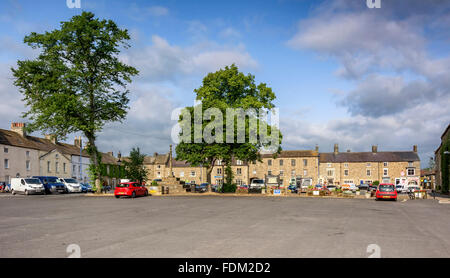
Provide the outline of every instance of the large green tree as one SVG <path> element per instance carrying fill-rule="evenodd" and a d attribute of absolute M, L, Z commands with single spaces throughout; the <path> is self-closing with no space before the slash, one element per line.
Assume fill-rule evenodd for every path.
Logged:
<path fill-rule="evenodd" d="M 201 165 L 207 168 L 207 181 L 211 184 L 211 172 L 218 159 L 222 161 L 225 166 L 230 167 L 233 158 L 248 162 L 261 161 L 260 151 L 265 147 L 269 147 L 270 142 L 265 142 L 260 132 L 252 133 L 249 128 L 255 122 L 258 131 L 261 126 L 266 126 L 268 135 L 277 133 L 275 155 L 281 151 L 281 146 L 282 135 L 276 127 L 269 125 L 255 113 L 247 113 L 244 120 L 239 122 L 237 117 L 233 116 L 228 118 L 234 128 L 231 130 L 227 128 L 227 109 L 241 109 L 245 111 L 257 111 L 261 109 L 272 109 L 276 106 L 273 103 L 275 95 L 271 88 L 264 83 L 256 85 L 254 76 L 250 74 L 246 75 L 238 70 L 238 67 L 233 64 L 213 73 L 209 73 L 204 79 L 201 87 L 194 90 L 197 101 L 202 101 L 198 106 L 186 107 L 179 120 L 181 129 L 180 136 L 180 141 L 176 148 L 176 155 L 178 160 L 186 160 L 196 166 Z M 203 137 L 196 141 L 196 129 L 201 128 L 200 133 L 212 123 L 217 121 L 222 128 L 223 142 L 209 142 Z M 239 135 L 238 128 L 241 123 L 245 126 L 244 141 L 238 140 Z M 214 115 L 204 118 L 210 108 L 220 111 L 222 115 Z M 196 109 L 201 111 L 202 117 L 201 122 L 195 119 Z M 216 127 L 210 133 L 215 136 L 219 134 Z M 256 137 L 256 141 L 249 140 Z M 229 141 L 227 137 L 234 139 Z"/>
<path fill-rule="evenodd" d="M 53 134 L 58 138 L 66 138 L 67 134 L 81 131 L 88 140 L 87 148 L 91 161 L 91 171 L 96 180 L 100 179 L 100 171 L 101 157 L 96 145 L 97 134 L 107 122 L 122 121 L 126 116 L 129 102 L 127 84 L 131 82 L 132 77 L 138 74 L 138 70 L 121 62 L 118 57 L 121 48 L 128 48 L 129 35 L 127 29 L 121 29 L 111 20 L 101 20 L 95 17 L 93 13 L 83 11 L 82 15 L 73 16 L 70 21 L 61 22 L 60 28 L 43 34 L 33 33 L 25 37 L 24 42 L 33 48 L 41 50 L 39 56 L 33 60 L 23 60 L 17 62 L 17 67 L 12 69 L 15 84 L 19 89 L 29 110 L 23 114 L 31 121 L 28 125 L 28 131 L 34 131 L 39 130 Z"/>
<path fill-rule="evenodd" d="M 145 154 L 141 153 L 139 148 L 133 148 L 130 153 L 129 157 L 126 159 L 124 159 L 124 165 L 127 178 L 131 180 L 132 181 L 138 182 L 142 184 L 143 182 L 147 180 L 148 171 L 146 167 L 144 165 Z"/>

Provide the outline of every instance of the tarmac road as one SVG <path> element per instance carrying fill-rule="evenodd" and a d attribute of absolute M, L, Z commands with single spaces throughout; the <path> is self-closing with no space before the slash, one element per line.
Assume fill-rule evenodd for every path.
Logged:
<path fill-rule="evenodd" d="M 148 197 L 132 199 L 116 199 L 112 197 L 91 197 L 80 194 L 72 194 L 41 196 L 16 196 L 0 194 L 0 257 L 69 257 L 67 247 L 72 244 L 80 246 L 80 257 L 322 257 L 369 257 L 374 251 L 367 252 L 370 244 L 373 250 L 379 250 L 380 257 L 450 257 L 450 204 L 439 204 L 437 200 L 379 201 L 360 199 L 343 199 L 255 197 L 207 196 Z"/>

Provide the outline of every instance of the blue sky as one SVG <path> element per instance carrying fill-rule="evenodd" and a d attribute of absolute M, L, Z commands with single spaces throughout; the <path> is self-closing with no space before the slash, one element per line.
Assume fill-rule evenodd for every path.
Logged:
<path fill-rule="evenodd" d="M 131 110 L 124 124 L 109 124 L 98 138 L 102 150 L 126 153 L 133 146 L 139 145 L 145 153 L 166 152 L 171 141 L 170 132 L 174 122 L 170 120 L 170 113 L 174 108 L 193 104 L 194 97 L 193 90 L 200 86 L 203 75 L 235 62 L 242 71 L 254 74 L 258 82 L 270 84 L 277 96 L 276 104 L 280 109 L 280 125 L 284 136 L 283 149 L 309 149 L 318 144 L 322 151 L 330 151 L 334 143 L 339 143 L 341 150 L 368 151 L 372 144 L 378 144 L 380 150 L 411 150 L 413 144 L 417 144 L 424 165 L 438 146 L 440 135 L 450 121 L 449 75 L 450 71 L 450 1 L 383 0 L 381 9 L 368 9 L 364 0 L 309 1 L 305 0 L 223 1 L 176 0 L 155 1 L 81 0 L 82 9 L 69 9 L 64 0 L 35 1 L 5 0 L 0 2 L 0 94 L 7 100 L 0 105 L 0 128 L 8 128 L 11 121 L 19 121 L 24 109 L 20 94 L 12 85 L 9 68 L 19 59 L 35 57 L 36 53 L 22 43 L 23 37 L 31 32 L 42 32 L 57 28 L 59 23 L 84 10 L 95 12 L 97 17 L 111 19 L 130 31 L 132 48 L 122 53 L 120 58 L 141 70 L 141 74 L 131 85 Z"/>

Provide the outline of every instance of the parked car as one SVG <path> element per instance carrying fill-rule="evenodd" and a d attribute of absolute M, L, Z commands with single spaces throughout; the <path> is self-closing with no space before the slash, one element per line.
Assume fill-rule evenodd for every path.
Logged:
<path fill-rule="evenodd" d="M 405 189 L 403 185 L 397 185 L 395 186 L 396 188 L 397 193 L 404 193 L 405 191 Z"/>
<path fill-rule="evenodd" d="M 341 187 L 342 190 L 344 191 L 348 190 L 346 191 L 356 191 L 358 189 L 355 184 L 343 184 Z"/>
<path fill-rule="evenodd" d="M 250 185 L 250 188 L 253 189 L 260 189 L 265 186 L 264 180 L 260 179 L 253 179 Z"/>
<path fill-rule="evenodd" d="M 207 185 L 207 183 L 203 183 L 199 185 L 195 185 L 195 192 L 202 193 L 207 192 L 208 183 Z"/>
<path fill-rule="evenodd" d="M 247 189 L 250 187 L 248 185 L 244 184 L 241 185 L 240 184 L 238 188 L 241 189 Z"/>
<path fill-rule="evenodd" d="M 392 184 L 380 184 L 375 194 L 376 200 L 387 199 L 395 200 L 396 201 L 398 196 L 397 193 L 395 186 Z"/>
<path fill-rule="evenodd" d="M 4 182 L 0 182 L 0 191 L 4 192 L 3 191 L 6 189 L 6 183 Z"/>
<path fill-rule="evenodd" d="M 148 192 L 147 188 L 136 182 L 129 182 L 125 183 L 121 183 L 117 185 L 115 189 L 114 194 L 116 198 L 119 198 L 123 196 L 134 198 L 138 196 L 148 196 Z"/>
<path fill-rule="evenodd" d="M 413 192 L 420 191 L 420 187 L 418 186 L 408 186 L 406 190 L 406 192 Z"/>
<path fill-rule="evenodd" d="M 81 184 L 81 189 L 83 193 L 93 192 L 93 189 L 91 185 L 87 183 L 81 183 L 80 186 Z"/>
<path fill-rule="evenodd" d="M 324 186 L 320 184 L 316 184 L 314 187 L 315 190 L 320 190 L 324 188 Z"/>
<path fill-rule="evenodd" d="M 13 195 L 17 194 L 18 193 L 22 193 L 26 195 L 33 194 L 45 194 L 45 188 L 44 186 L 39 179 L 33 178 L 12 178 L 11 181 L 11 191 Z"/>
<path fill-rule="evenodd" d="M 369 191 L 374 192 L 378 189 L 378 186 L 377 185 L 369 184 Z"/>
<path fill-rule="evenodd" d="M 369 184 L 362 183 L 364 184 L 359 184 L 358 186 L 359 190 L 363 190 L 368 191 L 369 189 Z"/>
<path fill-rule="evenodd" d="M 82 191 L 82 187 L 80 183 L 76 180 L 72 178 L 60 178 L 59 181 L 64 184 L 64 185 L 66 189 L 66 193 L 81 193 Z"/>
<path fill-rule="evenodd" d="M 331 191 L 335 191 L 337 188 L 337 186 L 335 185 L 326 185 L 326 188 Z"/>
<path fill-rule="evenodd" d="M 46 193 L 55 193 L 53 192 L 65 193 L 66 191 L 65 185 L 59 181 L 60 180 L 56 177 L 50 176 L 34 176 L 31 178 L 36 178 L 40 180 L 43 185 L 44 185 Z"/>
<path fill-rule="evenodd" d="M 296 184 L 291 184 L 290 186 L 289 184 L 288 190 L 292 193 L 298 193 L 298 188 Z"/>

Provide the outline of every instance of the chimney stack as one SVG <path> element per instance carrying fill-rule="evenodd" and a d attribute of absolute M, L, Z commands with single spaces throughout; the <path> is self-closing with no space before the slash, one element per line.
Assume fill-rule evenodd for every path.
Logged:
<path fill-rule="evenodd" d="M 418 149 L 417 145 L 413 145 L 413 150 L 416 154 L 418 150 Z"/>
<path fill-rule="evenodd" d="M 156 152 L 154 152 L 154 157 L 157 157 L 158 155 L 158 153 Z"/>
<path fill-rule="evenodd" d="M 106 153 L 110 155 L 110 156 L 114 156 L 112 151 Z"/>
<path fill-rule="evenodd" d="M 339 152 L 338 144 L 334 144 L 334 154 L 338 154 Z"/>
<path fill-rule="evenodd" d="M 50 141 L 54 144 L 58 143 L 57 142 L 57 138 L 56 135 L 52 134 L 45 134 L 45 139 L 49 140 Z"/>
<path fill-rule="evenodd" d="M 347 153 L 350 153 L 352 151 L 349 149 L 348 148 Z"/>
<path fill-rule="evenodd" d="M 319 152 L 319 147 L 316 143 L 315 150 L 317 152 Z"/>
<path fill-rule="evenodd" d="M 11 124 L 11 131 L 15 132 L 24 137 L 26 136 L 25 127 L 25 123 L 13 122 Z"/>
<path fill-rule="evenodd" d="M 74 145 L 79 148 L 83 147 L 82 146 L 82 141 L 81 136 L 79 137 L 75 137 L 74 141 Z"/>
<path fill-rule="evenodd" d="M 372 147 L 372 151 L 373 153 L 377 153 L 378 149 L 377 151 L 377 145 L 373 145 Z"/>

